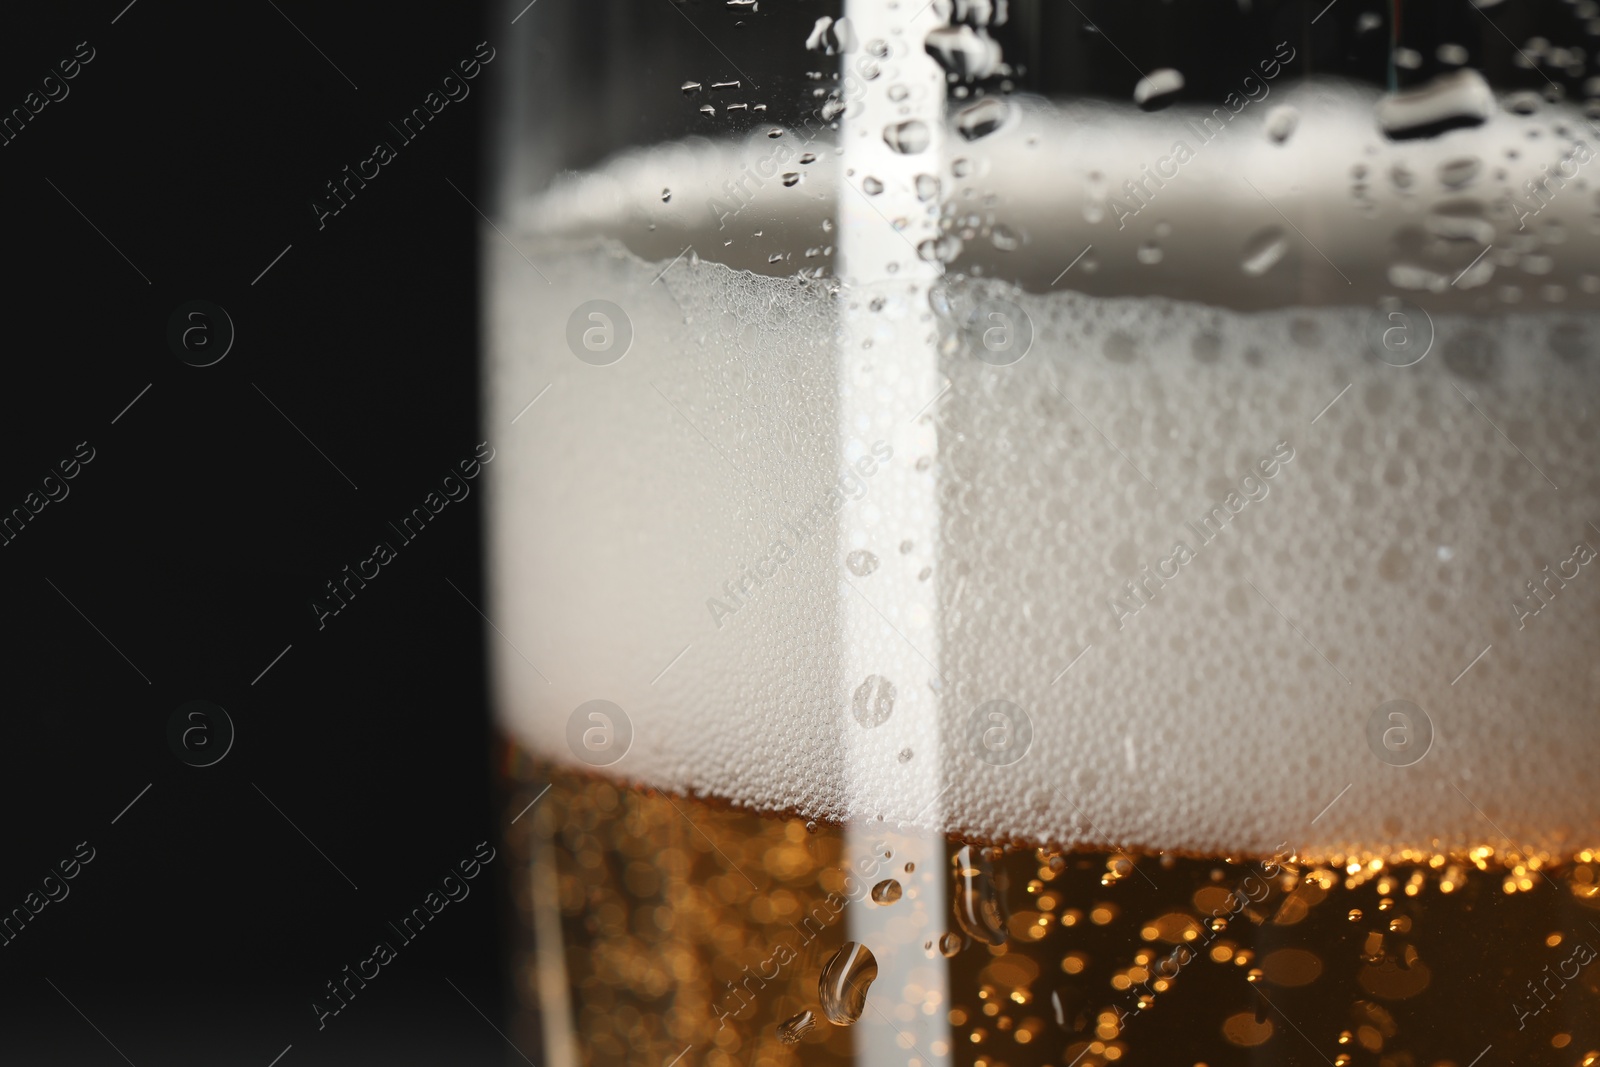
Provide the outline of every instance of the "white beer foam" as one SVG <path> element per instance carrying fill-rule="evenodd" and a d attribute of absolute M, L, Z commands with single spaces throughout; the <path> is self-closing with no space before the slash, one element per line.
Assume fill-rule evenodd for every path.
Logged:
<path fill-rule="evenodd" d="M 1306 300 L 1343 300 L 1306 235 L 1361 287 L 1397 255 L 1388 238 L 1467 194 L 1434 184 L 1407 194 L 1386 183 L 1388 167 L 1502 154 L 1497 125 L 1379 149 L 1365 204 L 1350 195 L 1350 161 L 1369 156 L 1371 99 L 1320 88 L 1331 119 L 1300 98 L 1304 115 L 1286 147 L 1315 147 L 1244 171 L 1277 207 L 1228 192 L 1231 243 L 1206 258 L 1183 221 L 1214 234 L 1220 179 L 1260 150 L 1211 142 L 1137 219 L 1151 235 L 1080 221 L 1095 198 L 1090 172 L 1136 173 L 1148 145 L 1103 117 L 1078 125 L 1060 149 L 1076 169 L 1051 186 L 1000 141 L 970 184 L 1008 189 L 995 212 L 1058 271 L 1087 243 L 1100 271 L 1154 295 L 1032 293 L 1000 282 L 950 289 L 951 321 L 890 291 L 877 312 L 844 314 L 866 295 L 551 235 L 547 202 L 519 240 L 548 283 L 492 232 L 488 239 L 487 432 L 499 453 L 490 468 L 491 597 L 498 715 L 510 733 L 545 758 L 580 765 L 566 742 L 573 709 L 595 698 L 614 700 L 633 721 L 634 744 L 607 774 L 756 808 L 986 837 L 1223 853 L 1270 852 L 1284 843 L 1315 854 L 1457 849 L 1479 844 L 1561 854 L 1600 839 L 1600 802 L 1587 782 L 1600 745 L 1600 476 L 1595 470 L 1598 323 L 1582 280 L 1596 266 L 1590 191 L 1561 189 L 1534 224 L 1563 219 L 1560 244 L 1481 195 L 1497 260 L 1493 286 L 1413 296 L 1432 312 L 1432 348 L 1416 366 L 1388 366 L 1373 357 L 1371 305 L 1235 310 L 1159 295 L 1211 287 L 1246 292 L 1268 280 L 1291 291 L 1295 275 L 1315 278 Z M 610 171 L 602 208 L 584 220 L 584 182 L 558 193 L 563 229 L 633 238 L 658 212 L 718 186 L 731 150 L 679 151 L 670 174 L 642 161 Z M 901 546 L 907 517 L 886 512 L 861 461 L 874 443 L 840 428 L 841 390 L 877 389 L 905 428 L 883 441 L 895 471 L 913 470 L 937 490 L 939 544 Z M 869 342 L 907 332 L 939 338 L 949 390 L 921 415 L 873 366 Z M 566 347 L 567 318 L 581 302 L 608 299 L 624 309 L 634 330 L 633 348 L 608 368 L 580 363 Z M 1009 367 L 975 359 L 963 314 L 1004 300 L 1026 311 L 1035 338 L 1025 359 Z M 840 663 L 906 662 L 905 643 L 936 649 L 927 671 L 885 678 L 898 693 L 931 693 L 880 720 L 879 683 L 863 721 L 846 695 L 867 679 L 842 677 Z M 886 625 L 842 653 L 848 600 L 927 569 L 936 611 L 875 602 Z M 1001 699 L 1026 710 L 1032 744 L 1016 763 L 985 762 L 970 744 L 973 711 Z M 1236 248 L 1279 211 L 1337 234 L 1337 252 L 1309 228 L 1260 280 L 1240 272 Z M 1432 740 L 1420 762 L 1401 767 L 1368 721 L 1392 700 L 1410 701 L 1427 714 Z M 837 510 L 863 533 L 877 569 L 842 587 Z M 1144 274 L 1136 250 L 1166 221 L 1165 259 Z M 782 218 L 782 184 L 761 188 L 752 211 Z M 812 205 L 832 192 L 821 171 L 798 187 Z M 937 450 L 918 451 L 920 420 L 935 419 Z M 1134 611 L 1125 583 L 1158 572 Z M 701 227 L 695 248 L 711 259 L 718 231 Z M 1209 544 L 1193 524 L 1221 505 Z M 1522 304 L 1507 305 L 1495 285 L 1516 283 Z"/>

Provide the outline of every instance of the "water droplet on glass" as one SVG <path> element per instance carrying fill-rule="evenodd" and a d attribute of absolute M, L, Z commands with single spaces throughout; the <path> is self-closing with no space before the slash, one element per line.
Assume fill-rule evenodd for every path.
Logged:
<path fill-rule="evenodd" d="M 902 154 L 913 154 L 920 153 L 928 147 L 931 137 L 927 125 L 920 120 L 914 119 L 891 125 L 885 128 L 883 135 L 885 141 L 891 149 Z"/>
<path fill-rule="evenodd" d="M 1463 68 L 1437 77 L 1421 86 L 1385 95 L 1376 105 L 1376 118 L 1383 133 L 1392 140 L 1432 136 L 1452 128 L 1481 125 L 1487 120 L 1494 107 L 1493 93 L 1483 75 L 1470 68 Z"/>
<path fill-rule="evenodd" d="M 925 174 L 918 174 L 914 180 L 915 190 L 919 200 L 923 202 L 931 201 L 938 197 L 940 190 L 939 179 L 933 175 Z"/>
<path fill-rule="evenodd" d="M 777 1028 L 777 1035 L 780 1041 L 785 1044 L 794 1044 L 799 1042 L 804 1035 L 815 1028 L 816 1022 L 814 1013 L 809 1010 L 803 1010 L 780 1023 Z"/>
<path fill-rule="evenodd" d="M 885 187 L 881 180 L 872 176 L 867 176 L 862 181 L 862 190 L 869 195 L 877 195 L 883 192 Z"/>
<path fill-rule="evenodd" d="M 1000 899 L 989 862 L 969 845 L 962 848 L 956 856 L 955 913 L 958 923 L 967 935 L 984 943 L 997 946 L 1003 944 L 1007 937 Z"/>
<path fill-rule="evenodd" d="M 854 37 L 848 18 L 843 17 L 836 19 L 829 16 L 824 16 L 817 19 L 811 32 L 806 41 L 806 49 L 814 51 L 820 51 L 826 55 L 834 55 L 851 50 L 854 46 Z"/>
<path fill-rule="evenodd" d="M 914 756 L 913 751 L 909 748 L 902 748 L 899 752 L 897 757 L 899 762 L 904 763 L 909 762 Z"/>
<path fill-rule="evenodd" d="M 914 543 L 910 540 L 903 540 L 898 547 L 900 554 L 908 554 L 914 550 Z"/>
<path fill-rule="evenodd" d="M 1022 245 L 1022 237 L 1014 230 L 1003 223 L 996 223 L 991 234 L 991 241 L 998 250 L 1005 251 L 1013 251 Z"/>
<path fill-rule="evenodd" d="M 851 1025 L 859 1019 L 865 1007 L 868 989 L 878 973 L 877 963 L 870 950 L 857 942 L 846 942 L 830 958 L 824 966 L 817 986 L 823 1012 L 829 1021 L 841 1026 Z"/>
<path fill-rule="evenodd" d="M 682 91 L 687 95 L 697 92 L 702 88 L 701 83 L 694 81 L 685 81 L 681 87 Z"/>
<path fill-rule="evenodd" d="M 1441 183 L 1451 188 L 1460 188 L 1471 182 L 1477 175 L 1482 165 L 1476 157 L 1467 156 L 1450 159 L 1439 164 L 1437 173 Z"/>
<path fill-rule="evenodd" d="M 1260 230 L 1246 242 L 1240 264 L 1242 272 L 1254 278 L 1264 274 L 1281 260 L 1289 248 L 1287 234 L 1281 227 L 1273 225 Z"/>
<path fill-rule="evenodd" d="M 785 187 L 792 187 L 798 184 L 801 180 L 801 175 L 797 172 L 785 172 L 782 176 L 782 182 Z"/>
<path fill-rule="evenodd" d="M 958 257 L 963 247 L 963 242 L 954 234 L 944 234 L 935 239 L 931 238 L 920 242 L 917 247 L 918 255 L 926 261 L 948 263 Z"/>
<path fill-rule="evenodd" d="M 895 879 L 891 878 L 881 881 L 872 887 L 871 896 L 874 901 L 881 905 L 891 905 L 900 899 L 903 892 L 901 884 Z"/>
<path fill-rule="evenodd" d="M 1300 114 L 1297 109 L 1289 105 L 1277 105 L 1269 111 L 1264 124 L 1267 136 L 1273 143 L 1283 144 L 1291 137 L 1298 125 Z"/>
<path fill-rule="evenodd" d="M 960 111 L 956 118 L 957 129 L 961 136 L 969 141 L 975 141 L 994 132 L 1002 126 L 1008 116 L 1008 107 L 1004 101 L 993 97 L 987 97 Z"/>
<path fill-rule="evenodd" d="M 846 566 L 856 577 L 867 577 L 875 571 L 880 563 L 878 557 L 868 550 L 858 549 L 849 553 L 846 558 Z"/>
<path fill-rule="evenodd" d="M 662 190 L 661 198 L 663 203 L 670 202 L 671 196 L 671 191 L 667 187 Z"/>
<path fill-rule="evenodd" d="M 1507 96 L 1505 100 L 1506 109 L 1516 114 L 1523 115 L 1531 115 L 1537 112 L 1542 105 L 1542 100 L 1538 94 L 1531 90 L 1520 90 Z"/>
<path fill-rule="evenodd" d="M 1165 107 L 1177 100 L 1177 94 L 1184 88 L 1185 80 L 1180 72 L 1172 68 L 1160 68 L 1141 78 L 1135 87 L 1133 95 L 1134 102 L 1144 111 L 1154 111 Z"/>
<path fill-rule="evenodd" d="M 953 957 L 963 948 L 963 937 L 955 932 L 947 932 L 940 936 L 938 947 L 941 955 L 947 958 Z"/>
<path fill-rule="evenodd" d="M 1146 241 L 1136 250 L 1136 257 L 1141 264 L 1152 265 L 1160 263 L 1164 257 L 1164 253 L 1161 247 L 1155 241 Z"/>
<path fill-rule="evenodd" d="M 896 693 L 896 689 L 892 682 L 880 675 L 873 674 L 868 676 L 855 691 L 852 704 L 853 715 L 864 728 L 873 728 L 887 721 L 892 715 Z"/>
<path fill-rule="evenodd" d="M 924 50 L 934 58 L 946 72 L 964 80 L 988 78 L 1001 68 L 1002 47 L 984 32 L 975 30 L 967 25 L 939 27 L 930 31 L 924 39 Z"/>

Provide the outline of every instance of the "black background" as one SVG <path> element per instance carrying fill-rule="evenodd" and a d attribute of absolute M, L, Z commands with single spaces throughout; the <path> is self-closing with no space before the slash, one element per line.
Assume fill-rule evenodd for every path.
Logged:
<path fill-rule="evenodd" d="M 501 1037 L 504 966 L 496 932 L 506 896 L 503 854 L 409 946 L 387 930 L 495 829 L 480 617 L 479 493 L 447 508 L 322 630 L 309 602 L 376 543 L 477 447 L 475 245 L 487 77 L 406 145 L 389 129 L 491 34 L 477 4 L 136 1 L 105 1 L 9 9 L 0 44 L 0 112 L 9 113 L 86 40 L 95 57 L 0 153 L 4 217 L 6 352 L 0 511 L 7 515 L 85 440 L 95 458 L 0 551 L 6 617 L 0 914 L 10 914 L 81 841 L 96 851 L 61 901 L 47 905 L 0 953 L 0 1063 L 269 1064 L 306 1064 L 524 1062 Z M 184 765 L 167 745 L 167 719 L 181 703 L 201 698 L 225 707 L 238 733 L 225 759 L 205 769 Z M 237 333 L 226 359 L 203 369 L 184 364 L 168 346 L 168 318 L 196 298 L 224 307 Z M 400 955 L 320 1032 L 311 1002 L 385 938 Z M 310 202 L 384 139 L 399 156 L 320 229 Z"/>

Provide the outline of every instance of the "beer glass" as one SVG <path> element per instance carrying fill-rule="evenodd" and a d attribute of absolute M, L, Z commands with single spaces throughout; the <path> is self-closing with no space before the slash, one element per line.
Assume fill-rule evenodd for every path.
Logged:
<path fill-rule="evenodd" d="M 505 836 L 516 865 L 515 1038 L 540 1064 L 747 1065 L 1318 1064 L 1340 1067 L 1592 1066 L 1600 1057 L 1600 803 L 1592 775 L 1600 737 L 1597 421 L 1600 202 L 1590 184 L 1600 106 L 1595 3 L 934 0 L 547 3 L 508 6 L 490 223 L 484 230 L 492 672 L 504 744 Z"/>

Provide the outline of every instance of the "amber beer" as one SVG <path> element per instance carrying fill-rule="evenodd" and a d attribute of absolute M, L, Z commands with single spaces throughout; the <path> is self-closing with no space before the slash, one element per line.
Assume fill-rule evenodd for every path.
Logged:
<path fill-rule="evenodd" d="M 793 817 L 761 816 L 532 763 L 513 750 L 514 811 L 550 785 L 512 838 L 524 862 L 545 865 L 522 885 L 518 909 L 525 922 L 517 970 L 523 1040 L 543 1044 L 552 1062 L 662 1064 L 688 1049 L 686 1063 L 767 1065 L 863 1063 L 852 1026 L 870 1003 L 886 1017 L 933 1019 L 940 1036 L 924 1043 L 905 1040 L 892 1062 L 977 1065 L 1332 1063 L 1469 1065 L 1481 1055 L 1511 1063 L 1591 1065 L 1600 1058 L 1599 863 L 1592 851 L 1556 858 L 1482 846 L 1460 852 L 1341 855 L 1205 856 L 948 842 L 936 867 L 908 869 L 887 843 L 864 864 L 854 863 L 842 828 Z M 854 952 L 845 908 L 903 909 L 927 891 L 957 902 L 964 882 L 981 898 L 942 915 L 944 934 L 909 945 L 867 944 L 867 952 L 913 949 L 939 966 L 944 988 L 884 987 L 867 963 L 843 979 L 828 968 Z M 540 984 L 553 978 L 567 984 L 561 997 Z"/>

